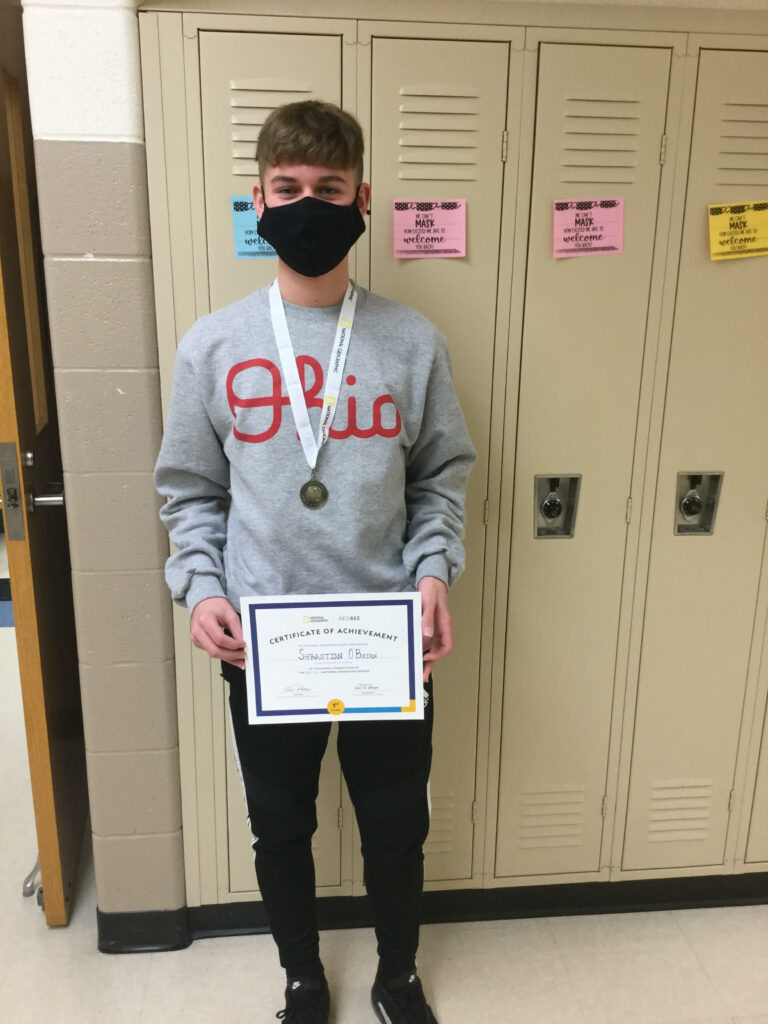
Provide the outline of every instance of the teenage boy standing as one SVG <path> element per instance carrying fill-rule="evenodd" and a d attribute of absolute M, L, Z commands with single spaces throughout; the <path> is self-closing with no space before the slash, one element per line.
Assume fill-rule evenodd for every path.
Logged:
<path fill-rule="evenodd" d="M 431 666 L 453 649 L 447 589 L 463 570 L 464 491 L 475 455 L 453 390 L 446 342 L 423 316 L 357 287 L 348 278 L 348 251 L 364 230 L 371 189 L 362 179 L 363 139 L 358 121 L 334 105 L 309 100 L 278 108 L 266 119 L 258 141 L 260 183 L 253 188 L 260 233 L 278 252 L 277 283 L 199 320 L 182 340 L 177 355 L 169 417 L 156 471 L 156 486 L 168 499 L 160 514 L 178 551 L 169 559 L 166 576 L 174 598 L 191 610 L 191 640 L 222 663 L 255 850 L 258 883 L 287 978 L 286 1007 L 277 1015 L 287 1024 L 328 1024 L 329 996 L 319 952 L 311 839 L 320 766 L 331 724 L 250 726 L 247 719 L 242 628 L 236 610 L 241 596 L 420 590 L 422 600 L 425 720 L 339 723 L 338 754 L 360 827 L 367 890 L 373 905 L 380 962 L 371 995 L 373 1008 L 382 1024 L 436 1024 L 415 969 L 424 868 L 422 848 L 429 826 L 427 787 L 431 760 L 432 702 Z M 340 319 L 353 322 L 336 403 L 337 417 L 318 434 L 320 411 L 335 368 L 328 365 Z M 287 386 L 298 371 L 299 389 Z"/>

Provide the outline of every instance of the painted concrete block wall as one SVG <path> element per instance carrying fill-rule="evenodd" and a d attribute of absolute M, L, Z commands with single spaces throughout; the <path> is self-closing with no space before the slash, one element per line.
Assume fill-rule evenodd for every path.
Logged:
<path fill-rule="evenodd" d="M 101 912 L 179 909 L 185 902 L 171 606 L 162 575 L 169 544 L 156 516 L 159 502 L 150 479 L 162 430 L 149 229 L 136 4 L 122 0 L 29 1 L 24 4 L 24 27 L 48 300 L 70 537 L 98 902 Z"/>

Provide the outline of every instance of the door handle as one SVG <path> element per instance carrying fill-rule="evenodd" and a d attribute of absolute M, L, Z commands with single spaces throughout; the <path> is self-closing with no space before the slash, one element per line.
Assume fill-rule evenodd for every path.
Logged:
<path fill-rule="evenodd" d="M 64 506 L 65 502 L 63 491 L 62 493 L 43 495 L 36 495 L 31 489 L 27 494 L 27 509 L 29 513 L 34 513 L 40 507 L 51 507 Z"/>
<path fill-rule="evenodd" d="M 64 493 L 37 496 L 32 490 L 27 495 L 27 508 L 30 513 L 34 513 L 38 507 L 53 507 L 65 505 Z M 4 501 L 2 492 L 0 492 L 0 510 L 5 506 L 7 512 L 19 508 L 19 502 L 18 489 L 12 486 L 7 486 Z"/>

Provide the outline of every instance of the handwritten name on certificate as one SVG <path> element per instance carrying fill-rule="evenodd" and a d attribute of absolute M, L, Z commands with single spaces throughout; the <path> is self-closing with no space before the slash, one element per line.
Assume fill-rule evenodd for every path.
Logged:
<path fill-rule="evenodd" d="M 424 718 L 421 630 L 421 596 L 417 592 L 267 597 L 254 596 L 241 598 L 241 612 L 247 653 L 246 668 L 249 723 L 253 724 L 377 720 L 415 720 Z"/>

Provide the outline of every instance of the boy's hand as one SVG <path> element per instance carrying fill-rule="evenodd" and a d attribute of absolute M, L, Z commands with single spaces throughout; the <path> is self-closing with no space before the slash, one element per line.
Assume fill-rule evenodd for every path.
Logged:
<path fill-rule="evenodd" d="M 425 682 L 428 680 L 433 664 L 453 651 L 452 629 L 446 584 L 434 577 L 426 576 L 419 581 L 417 588 L 422 596 L 422 616 L 421 620 L 423 652 L 423 678 Z"/>
<path fill-rule="evenodd" d="M 241 669 L 245 668 L 245 649 L 240 618 L 227 599 L 220 597 L 201 600 L 192 611 L 190 633 L 193 644 L 205 651 L 213 658 L 225 661 Z M 225 629 L 229 631 L 231 637 L 224 633 Z"/>

